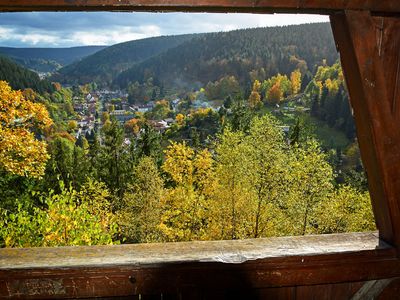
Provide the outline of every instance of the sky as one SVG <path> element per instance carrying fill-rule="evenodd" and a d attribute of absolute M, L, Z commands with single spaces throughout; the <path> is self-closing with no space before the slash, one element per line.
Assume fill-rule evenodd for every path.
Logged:
<path fill-rule="evenodd" d="M 316 22 L 329 22 L 328 17 L 319 15 L 253 14 L 221 14 L 199 13 L 184 13 L 100 12 L 31 12 L 27 13 L 0 13 L 0 46 L 17 47 L 67 47 L 91 45 L 110 45 L 126 41 L 140 39 L 155 36 L 224 31 L 246 28 L 278 26 Z"/>

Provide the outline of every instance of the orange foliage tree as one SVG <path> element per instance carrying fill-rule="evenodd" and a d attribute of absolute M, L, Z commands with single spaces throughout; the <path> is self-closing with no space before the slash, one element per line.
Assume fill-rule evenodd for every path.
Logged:
<path fill-rule="evenodd" d="M 267 95 L 268 100 L 273 104 L 276 104 L 280 102 L 283 98 L 283 92 L 281 88 L 281 85 L 279 81 L 277 81 L 271 88 L 268 92 Z"/>
<path fill-rule="evenodd" d="M 137 135 L 139 134 L 141 123 L 140 125 L 140 120 L 135 118 L 133 118 L 126 122 L 124 126 L 126 131 L 131 134 Z"/>
<path fill-rule="evenodd" d="M 41 104 L 32 102 L 25 99 L 22 92 L 12 90 L 6 81 L 0 81 L 0 168 L 17 175 L 33 177 L 40 177 L 44 174 L 46 162 L 50 156 L 47 153 L 45 142 L 37 140 L 34 133 L 44 129 L 52 124 L 52 122 L 45 107 Z"/>

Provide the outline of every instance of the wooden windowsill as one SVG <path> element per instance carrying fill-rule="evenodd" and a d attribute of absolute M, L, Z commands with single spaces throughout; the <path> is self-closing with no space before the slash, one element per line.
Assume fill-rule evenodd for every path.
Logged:
<path fill-rule="evenodd" d="M 294 237 L 283 237 L 228 241 L 210 241 L 152 244 L 115 245 L 111 246 L 80 246 L 72 247 L 0 249 L 0 298 L 21 298 L 25 299 L 128 296 L 140 294 L 171 293 L 184 289 L 246 289 L 323 284 L 327 283 L 358 282 L 400 276 L 400 262 L 396 255 L 396 250 L 379 239 L 378 232 L 368 232 Z"/>
<path fill-rule="evenodd" d="M 138 266 L 173 263 L 195 263 L 206 262 L 239 263 L 262 259 L 306 256 L 342 254 L 363 251 L 389 250 L 390 246 L 379 240 L 378 232 L 367 232 L 365 233 L 353 233 L 322 235 L 315 235 L 291 237 L 279 237 L 241 240 L 215 241 L 202 241 L 171 243 L 131 244 L 104 246 L 82 246 L 60 247 L 26 248 L 6 248 L 0 249 L 0 270 L 40 268 L 64 268 L 79 267 L 110 266 L 116 265 L 123 266 Z"/>

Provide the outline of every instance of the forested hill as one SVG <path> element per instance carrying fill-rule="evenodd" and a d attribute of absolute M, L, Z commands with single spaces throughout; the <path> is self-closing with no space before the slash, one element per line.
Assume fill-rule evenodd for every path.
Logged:
<path fill-rule="evenodd" d="M 99 84 L 111 83 L 115 76 L 122 71 L 127 69 L 137 63 L 143 61 L 168 49 L 173 48 L 194 37 L 196 35 L 181 35 L 177 36 L 164 36 L 126 42 L 114 45 L 85 58 L 78 62 L 62 68 L 52 79 L 65 83 L 76 83 L 83 84 L 95 81 Z"/>
<path fill-rule="evenodd" d="M 0 47 L 0 54 L 7 56 L 27 68 L 42 72 L 52 72 L 61 67 L 70 64 L 107 47 L 108 46 L 80 46 L 82 47 L 60 48 L 22 48 Z"/>
<path fill-rule="evenodd" d="M 328 63 L 333 63 L 338 57 L 329 23 L 319 23 L 279 27 L 249 29 L 205 34 L 192 39 L 179 46 L 164 52 L 158 56 L 147 60 L 121 73 L 114 81 L 114 85 L 124 88 L 131 82 L 142 82 L 153 76 L 155 82 L 160 82 L 168 88 L 180 86 L 185 87 L 203 86 L 210 81 L 215 81 L 227 75 L 234 75 L 242 85 L 247 84 L 256 78 L 262 80 L 277 73 L 288 74 L 296 68 L 300 68 L 304 74 L 307 69 L 312 72 L 316 65 L 326 59 Z"/>
<path fill-rule="evenodd" d="M 40 93 L 51 92 L 53 88 L 50 82 L 46 80 L 41 80 L 38 75 L 34 72 L 24 68 L 17 64 L 13 61 L 7 58 L 0 55 L 0 79 L 8 82 L 12 88 L 17 90 L 22 89 L 30 88 Z"/>

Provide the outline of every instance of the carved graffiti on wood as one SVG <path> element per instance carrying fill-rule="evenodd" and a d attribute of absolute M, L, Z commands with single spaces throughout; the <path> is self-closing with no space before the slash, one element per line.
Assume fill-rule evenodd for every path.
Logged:
<path fill-rule="evenodd" d="M 66 291 L 62 279 L 21 279 L 19 280 L 12 281 L 9 283 L 7 283 L 7 286 L 9 297 L 22 296 L 22 295 L 33 296 L 37 295 L 46 296 L 56 296 L 65 295 Z"/>

